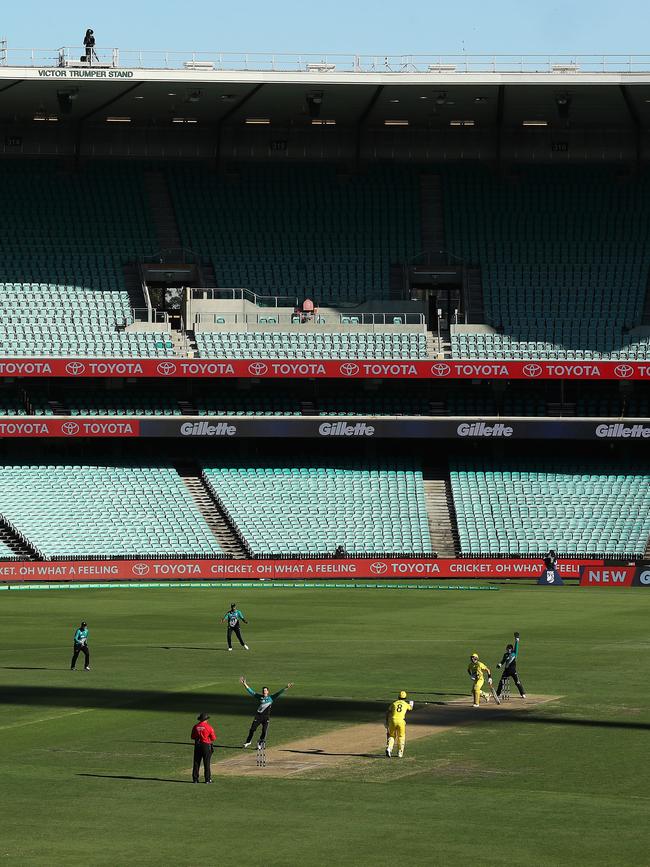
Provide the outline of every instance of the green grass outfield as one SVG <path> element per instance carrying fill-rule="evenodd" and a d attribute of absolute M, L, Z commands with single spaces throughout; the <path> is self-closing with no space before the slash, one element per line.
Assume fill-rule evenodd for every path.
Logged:
<path fill-rule="evenodd" d="M 650 865 L 650 706 L 648 700 L 650 594 L 647 590 L 509 587 L 496 592 L 266 589 L 150 589 L 4 592 L 0 599 L 0 862 L 10 865 L 285 865 Z M 494 666 L 514 628 L 522 632 L 520 674 L 529 692 L 564 696 L 561 701 L 536 708 L 518 720 L 489 720 L 410 743 L 404 760 L 359 760 L 311 777 L 285 779 L 219 778 L 219 761 L 237 755 L 255 706 L 237 681 L 243 672 L 254 686 L 297 684 L 274 710 L 269 741 L 274 744 L 381 717 L 397 689 L 407 688 L 416 699 L 446 700 L 468 692 L 467 657 L 473 649 Z M 198 712 L 207 710 L 219 734 L 214 785 L 191 786 L 189 734 Z M 231 601 L 237 601 L 251 623 L 243 631 L 252 651 L 225 652 L 225 628 L 217 622 Z M 92 672 L 68 671 L 72 631 L 82 618 L 91 628 Z"/>

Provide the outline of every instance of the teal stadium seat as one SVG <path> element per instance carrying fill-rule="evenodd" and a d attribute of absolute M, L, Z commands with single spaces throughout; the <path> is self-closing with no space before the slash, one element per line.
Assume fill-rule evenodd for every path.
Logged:
<path fill-rule="evenodd" d="M 553 167 L 521 168 L 517 180 L 501 180 L 487 169 L 471 165 L 441 170 L 446 238 L 450 252 L 464 261 L 481 267 L 486 323 L 497 327 L 499 334 L 452 335 L 452 357 L 520 359 L 527 358 L 581 360 L 650 359 L 650 338 L 627 333 L 640 322 L 648 277 L 648 250 L 650 239 L 650 179 L 647 175 L 624 184 L 612 168 Z"/>
<path fill-rule="evenodd" d="M 145 307 L 144 297 L 131 298 L 125 284 L 124 266 L 157 249 L 156 234 L 145 197 L 142 166 L 119 163 L 91 162 L 80 171 L 66 171 L 60 161 L 32 160 L 23 162 L 13 161 L 0 167 L 0 194 L 3 204 L 0 214 L 0 356 L 28 356 L 165 357 L 173 354 L 170 335 L 123 331 L 133 320 L 132 307 Z"/>
<path fill-rule="evenodd" d="M 503 462 L 475 459 L 451 461 L 451 484 L 458 525 L 461 553 L 465 555 L 490 555 L 505 554 L 538 555 L 552 548 L 564 555 L 643 556 L 650 524 L 650 468 L 646 465 L 632 466 L 623 462 L 583 462 L 564 460 L 526 460 Z"/>
<path fill-rule="evenodd" d="M 222 555 L 222 550 L 180 477 L 173 467 L 114 464 L 52 465 L 0 465 L 0 515 L 19 537 L 28 541 L 43 559 L 158 557 L 209 557 Z"/>
<path fill-rule="evenodd" d="M 219 287 L 244 287 L 262 295 L 310 297 L 319 303 L 360 303 L 368 298 L 388 299 L 390 264 L 408 262 L 421 251 L 418 171 L 408 166 L 374 166 L 361 175 L 338 177 L 334 166 L 243 166 L 236 180 L 228 179 L 192 164 L 168 167 L 166 171 L 183 244 L 213 263 Z"/>
<path fill-rule="evenodd" d="M 295 461 L 251 465 L 205 466 L 203 472 L 204 479 L 232 522 L 251 555 L 332 554 L 340 544 L 351 554 L 396 553 L 431 553 L 431 545 L 421 469 L 407 464 L 397 466 L 343 460 L 331 465 L 313 463 L 297 457 Z"/>

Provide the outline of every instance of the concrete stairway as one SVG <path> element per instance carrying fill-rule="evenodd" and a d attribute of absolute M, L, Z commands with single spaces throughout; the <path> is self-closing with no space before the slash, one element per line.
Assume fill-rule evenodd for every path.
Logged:
<path fill-rule="evenodd" d="M 160 250 L 173 249 L 179 249 L 182 245 L 173 205 L 164 172 L 153 170 L 145 173 L 144 181 L 146 194 L 152 215 Z"/>
<path fill-rule="evenodd" d="M 446 251 L 446 242 L 442 196 L 442 188 L 440 176 L 435 174 L 421 174 L 420 179 L 420 206 L 422 241 L 422 251 L 428 255 L 428 261 L 432 264 L 446 264 L 447 258 Z"/>
<path fill-rule="evenodd" d="M 0 524 L 0 539 L 6 546 L 10 548 L 14 555 L 21 560 L 35 560 L 40 559 L 35 549 L 23 542 L 13 530 L 2 521 Z"/>
<path fill-rule="evenodd" d="M 203 481 L 199 467 L 194 464 L 177 464 L 176 469 L 193 498 L 197 506 L 220 545 L 224 553 L 236 558 L 246 558 L 247 554 L 237 535 L 218 504 Z"/>
<path fill-rule="evenodd" d="M 123 266 L 123 272 L 126 290 L 128 292 L 130 304 L 132 308 L 141 310 L 146 308 L 145 296 L 142 289 L 142 285 L 138 265 L 135 263 L 128 263 Z"/>
<path fill-rule="evenodd" d="M 459 541 L 455 523 L 455 517 L 448 470 L 440 467 L 424 469 L 424 489 L 428 515 L 429 528 L 433 550 L 441 557 L 455 557 L 459 550 Z"/>
<path fill-rule="evenodd" d="M 467 269 L 467 278 L 468 324 L 481 324 L 485 322 L 484 304 L 481 269 L 477 267 Z"/>

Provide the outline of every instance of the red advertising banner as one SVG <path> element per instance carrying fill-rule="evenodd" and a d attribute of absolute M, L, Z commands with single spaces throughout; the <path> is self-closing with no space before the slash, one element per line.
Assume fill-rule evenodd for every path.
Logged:
<path fill-rule="evenodd" d="M 595 587 L 627 587 L 631 586 L 635 578 L 638 568 L 634 565 L 620 565 L 616 564 L 598 565 L 593 564 L 584 566 L 581 570 L 581 575 L 580 586 Z"/>
<path fill-rule="evenodd" d="M 440 361 L 260 359 L 250 360 L 208 359 L 116 359 L 0 358 L 0 377 L 42 377 L 87 378 L 130 377 L 145 378 L 239 378 L 292 379 L 300 378 L 371 379 L 459 380 L 466 379 L 535 380 L 650 380 L 650 362 L 584 361 L 539 361 L 535 360 L 507 361 L 448 360 Z"/>
<path fill-rule="evenodd" d="M 197 560 L 136 560 L 17 562 L 0 563 L 0 581 L 7 583 L 43 581 L 77 581 L 234 580 L 305 580 L 320 578 L 335 580 L 366 579 L 410 580 L 433 579 L 537 579 L 545 568 L 540 560 L 506 559 L 390 559 Z M 563 578 L 578 579 L 585 567 L 603 567 L 603 561 L 567 560 L 560 562 L 558 568 Z"/>
<path fill-rule="evenodd" d="M 22 416 L 9 419 L 0 420 L 0 438 L 73 437 L 138 437 L 140 433 L 140 421 L 136 419 L 113 420 L 93 418 L 61 419 L 50 419 L 43 417 L 33 418 Z"/>

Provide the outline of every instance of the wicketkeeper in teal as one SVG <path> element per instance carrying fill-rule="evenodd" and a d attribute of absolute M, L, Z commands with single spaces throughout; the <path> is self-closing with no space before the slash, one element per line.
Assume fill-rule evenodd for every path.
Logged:
<path fill-rule="evenodd" d="M 236 607 L 236 603 L 232 603 L 229 611 L 224 614 L 222 621 L 228 623 L 227 635 L 228 651 L 232 653 L 232 633 L 234 632 L 238 639 L 241 645 L 245 650 L 249 650 L 248 646 L 243 640 L 240 629 L 240 621 L 247 624 L 248 622 L 245 618 L 242 611 Z"/>
<path fill-rule="evenodd" d="M 90 671 L 90 656 L 87 642 L 89 633 L 88 627 L 86 622 L 82 621 L 80 625 L 74 633 L 73 642 L 73 653 L 71 661 L 71 670 L 74 671 L 79 654 L 83 653 L 85 658 L 84 671 Z"/>
<path fill-rule="evenodd" d="M 262 693 L 258 693 L 251 688 L 246 681 L 245 677 L 241 676 L 240 680 L 248 693 L 259 701 L 259 705 L 249 731 L 246 741 L 243 746 L 246 748 L 250 746 L 256 730 L 261 724 L 262 728 L 258 744 L 258 749 L 262 749 L 265 746 L 266 736 L 268 730 L 270 714 L 273 702 L 295 684 L 289 682 L 286 686 L 275 693 L 271 694 L 266 686 L 263 688 Z"/>

